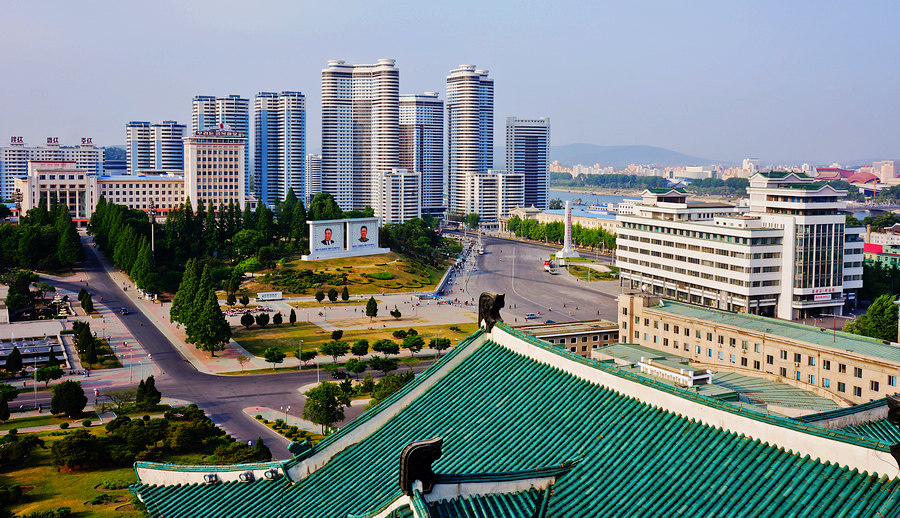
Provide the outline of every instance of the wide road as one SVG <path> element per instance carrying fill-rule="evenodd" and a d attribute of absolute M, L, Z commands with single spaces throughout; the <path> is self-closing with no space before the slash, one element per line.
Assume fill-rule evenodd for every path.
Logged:
<path fill-rule="evenodd" d="M 152 361 L 161 372 L 157 377 L 157 386 L 163 395 L 195 403 L 205 411 L 215 423 L 238 440 L 254 440 L 261 436 L 272 452 L 274 458 L 289 458 L 290 454 L 287 450 L 288 441 L 245 414 L 242 409 L 253 406 L 264 406 L 277 410 L 283 406 L 292 405 L 291 415 L 302 415 L 304 397 L 298 392 L 298 388 L 317 381 L 316 370 L 265 375 L 223 376 L 199 372 L 183 358 L 175 347 L 124 293 L 119 285 L 107 275 L 98 258 L 99 252 L 91 246 L 86 246 L 88 260 L 83 265 L 83 271 L 87 278 L 87 285 L 96 305 L 103 296 L 102 304 L 112 308 L 126 307 L 130 315 L 119 317 L 146 352 L 152 354 Z M 77 293 L 85 283 L 74 280 L 69 282 L 63 281 L 56 284 Z M 362 413 L 360 408 L 345 408 L 348 421 Z M 433 362 L 425 361 L 413 368 L 417 372 L 426 368 Z"/>
<path fill-rule="evenodd" d="M 540 320 L 530 320 L 534 323 L 550 320 L 561 322 L 602 318 L 617 322 L 616 298 L 620 290 L 618 281 L 602 281 L 588 282 L 582 281 L 560 269 L 558 274 L 552 275 L 544 270 L 543 261 L 558 250 L 558 246 L 550 246 L 482 235 L 485 254 L 473 256 L 478 270 L 455 275 L 453 290 L 448 296 L 455 299 L 476 301 L 480 293 L 485 291 L 505 293 L 505 309 L 501 312 L 505 320 L 514 325 L 523 323 L 525 313 L 540 313 Z"/>

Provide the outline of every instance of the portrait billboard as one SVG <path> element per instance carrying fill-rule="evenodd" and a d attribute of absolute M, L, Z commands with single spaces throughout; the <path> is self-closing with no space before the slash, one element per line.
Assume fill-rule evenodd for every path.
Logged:
<path fill-rule="evenodd" d="M 344 250 L 344 223 L 340 221 L 324 221 L 320 222 L 315 222 L 310 226 L 312 227 L 310 248 L 315 251 L 340 250 Z"/>
<path fill-rule="evenodd" d="M 348 220 L 348 248 L 351 250 L 357 250 L 369 248 L 377 248 L 379 245 L 378 219 L 376 218 L 361 220 Z"/>

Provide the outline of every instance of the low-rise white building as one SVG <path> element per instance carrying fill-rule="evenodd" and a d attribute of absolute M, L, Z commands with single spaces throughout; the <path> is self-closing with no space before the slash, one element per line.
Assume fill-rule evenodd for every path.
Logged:
<path fill-rule="evenodd" d="M 383 223 L 402 223 L 411 219 L 421 217 L 422 211 L 421 185 L 422 179 L 421 173 L 396 168 L 388 172 L 379 173 L 375 175 L 375 182 L 379 185 L 374 189 L 376 196 L 375 216 L 382 218 Z"/>
<path fill-rule="evenodd" d="M 635 214 L 618 215 L 617 261 L 621 282 L 631 287 L 668 298 L 716 308 L 791 319 L 823 314 L 841 314 L 844 306 L 855 306 L 857 290 L 862 285 L 862 227 L 846 227 L 843 198 L 847 193 L 798 173 L 773 172 L 756 174 L 751 178 L 749 210 L 724 204 L 691 202 L 682 189 L 651 189 L 644 192 L 643 201 L 635 205 Z"/>

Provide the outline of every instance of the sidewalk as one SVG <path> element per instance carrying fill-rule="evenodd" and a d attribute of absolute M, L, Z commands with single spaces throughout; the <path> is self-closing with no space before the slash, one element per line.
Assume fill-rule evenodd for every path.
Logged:
<path fill-rule="evenodd" d="M 293 415 L 290 412 L 291 407 L 287 406 L 287 411 L 283 410 L 277 410 L 266 407 L 258 406 L 245 408 L 243 412 L 252 418 L 264 427 L 269 428 L 267 425 L 255 419 L 255 415 L 261 415 L 265 419 L 272 421 L 280 419 L 285 421 L 288 426 L 296 426 L 300 429 L 313 433 L 320 434 L 322 430 L 321 426 L 312 422 Z M 371 400 L 371 398 L 351 400 L 351 407 L 365 407 Z M 286 437 L 281 436 L 283 439 L 288 440 Z M 302 411 L 302 407 L 296 409 Z"/>

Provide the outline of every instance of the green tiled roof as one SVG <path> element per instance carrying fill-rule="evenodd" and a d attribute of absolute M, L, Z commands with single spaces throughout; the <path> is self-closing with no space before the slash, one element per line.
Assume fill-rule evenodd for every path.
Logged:
<path fill-rule="evenodd" d="M 794 175 L 800 178 L 811 178 L 804 173 L 799 173 L 787 171 L 772 171 L 770 172 L 763 172 L 755 173 L 763 176 L 767 178 L 773 178 L 778 179 L 785 178 L 790 175 Z"/>
<path fill-rule="evenodd" d="M 841 332 L 824 332 L 819 328 L 783 320 L 742 313 L 734 313 L 692 305 L 670 300 L 662 300 L 660 304 L 653 307 L 671 314 L 689 318 L 703 319 L 722 324 L 742 328 L 753 331 L 811 343 L 826 347 L 857 353 L 894 362 L 900 363 L 900 347 L 888 345 L 877 339 Z"/>
<path fill-rule="evenodd" d="M 862 424 L 856 425 L 843 428 L 842 430 L 847 433 L 858 435 L 879 440 L 888 444 L 895 444 L 900 443 L 900 428 L 890 422 L 886 418 Z"/>
<path fill-rule="evenodd" d="M 683 188 L 647 188 L 648 191 L 654 194 L 665 194 L 671 192 L 676 192 L 680 194 L 687 194 L 687 191 Z"/>
<path fill-rule="evenodd" d="M 549 498 L 549 490 L 534 489 L 513 493 L 482 495 L 437 502 L 428 504 L 428 515 L 433 518 L 537 518 L 545 515 L 541 511 L 544 503 Z"/>
<path fill-rule="evenodd" d="M 789 385 L 768 380 L 763 378 L 728 372 L 717 372 L 714 377 L 714 383 L 731 389 L 745 397 L 752 402 L 794 408 L 807 409 L 820 412 L 834 410 L 841 408 L 837 403 L 830 399 L 819 396 L 813 392 Z"/>
<path fill-rule="evenodd" d="M 547 515 L 568 517 L 682 515 L 715 516 L 746 516 L 748 512 L 769 516 L 799 515 L 894 516 L 900 511 L 900 480 L 867 474 L 798 455 L 737 434 L 701 424 L 586 381 L 559 368 L 543 364 L 487 341 L 379 428 L 357 444 L 347 447 L 319 470 L 291 485 L 284 477 L 277 481 L 231 482 L 210 486 L 199 484 L 160 487 L 137 484 L 131 489 L 140 495 L 152 516 L 169 518 L 203 516 L 340 517 L 372 511 L 399 497 L 398 461 L 401 448 L 413 440 L 442 436 L 444 455 L 433 464 L 435 473 L 485 473 L 524 470 L 581 459 L 569 472 L 555 483 Z M 595 368 L 616 372 L 612 368 L 562 353 L 556 353 Z M 785 426 L 804 427 L 785 419 Z M 546 347 L 533 338 L 532 345 Z"/>

